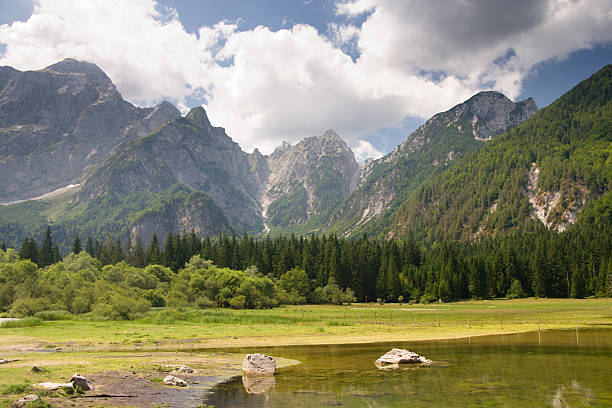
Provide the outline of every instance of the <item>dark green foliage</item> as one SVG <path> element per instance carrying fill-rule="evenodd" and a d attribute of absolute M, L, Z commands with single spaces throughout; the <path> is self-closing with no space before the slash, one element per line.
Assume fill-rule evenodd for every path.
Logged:
<path fill-rule="evenodd" d="M 72 251 L 70 252 L 77 254 L 80 252 L 81 252 L 82 248 L 79 235 L 77 234 L 74 239 L 73 242 L 72 247 Z"/>
<path fill-rule="evenodd" d="M 35 263 L 39 262 L 38 261 L 38 246 L 37 241 L 33 238 L 25 238 L 21 246 L 19 253 L 19 257 L 22 259 L 28 259 Z"/>
<path fill-rule="evenodd" d="M 46 230 L 45 236 L 40 248 L 38 256 L 38 262 L 39 266 L 44 267 L 55 263 L 56 258 L 56 254 L 54 252 L 54 248 L 51 231 L 49 225 Z"/>
<path fill-rule="evenodd" d="M 547 220 L 557 226 L 562 220 L 562 213 L 584 200 L 596 199 L 612 187 L 612 162 L 609 157 L 612 150 L 612 65 L 609 65 L 571 90 L 548 107 L 541 110 L 529 120 L 503 135 L 496 138 L 476 153 L 454 163 L 447 171 L 422 185 L 402 206 L 397 214 L 392 229 L 396 235 L 412 237 L 429 242 L 447 240 L 470 240 L 479 235 L 496 235 L 514 232 L 531 233 L 540 229 L 540 221 L 530 217 L 532 209 L 526 193 L 530 170 L 537 168 L 540 172 L 537 186 L 540 191 L 560 193 L 560 202 L 550 213 Z M 538 292 L 546 277 L 539 268 L 535 284 Z"/>
<path fill-rule="evenodd" d="M 269 222 L 274 225 L 285 227 L 291 226 L 293 224 L 299 224 L 304 223 L 307 219 L 308 199 L 306 190 L 302 184 L 294 189 L 291 193 L 281 197 L 270 204 L 268 208 L 268 212 Z"/>

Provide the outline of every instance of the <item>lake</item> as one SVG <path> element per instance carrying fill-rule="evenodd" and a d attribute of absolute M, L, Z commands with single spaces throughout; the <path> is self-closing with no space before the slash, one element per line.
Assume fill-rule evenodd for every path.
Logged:
<path fill-rule="evenodd" d="M 521 334 L 477 337 L 454 340 L 343 345 L 276 347 L 238 350 L 242 353 L 260 352 L 274 356 L 300 360 L 301 364 L 279 369 L 276 376 L 261 383 L 244 383 L 240 375 L 214 387 L 205 402 L 216 407 L 291 407 L 334 406 L 357 407 L 430 407 L 459 406 L 482 407 L 612 407 L 612 330 L 580 330 L 576 331 L 546 331 Z M 373 364 L 376 359 L 394 347 L 405 348 L 425 356 L 435 362 L 432 366 L 413 369 L 379 370 Z"/>

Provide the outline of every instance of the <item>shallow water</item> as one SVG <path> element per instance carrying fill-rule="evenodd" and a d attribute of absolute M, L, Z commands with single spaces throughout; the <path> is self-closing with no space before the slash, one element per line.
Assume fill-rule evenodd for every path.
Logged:
<path fill-rule="evenodd" d="M 279 369 L 275 377 L 258 384 L 244 383 L 240 375 L 215 386 L 204 403 L 218 407 L 308 407 L 315 406 L 376 407 L 445 407 L 458 406 L 481 407 L 612 407 L 612 330 L 584 330 L 580 331 L 548 331 L 511 335 L 478 337 L 455 340 L 347 345 L 276 347 L 239 350 L 245 354 L 256 351 L 274 356 L 300 360 L 302 364 Z M 375 359 L 394 347 L 406 348 L 434 360 L 434 365 L 415 369 L 391 370 L 378 370 L 373 363 Z"/>

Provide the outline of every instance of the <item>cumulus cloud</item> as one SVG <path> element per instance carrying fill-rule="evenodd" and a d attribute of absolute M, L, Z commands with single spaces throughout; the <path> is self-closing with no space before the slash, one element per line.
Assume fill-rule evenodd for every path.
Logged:
<path fill-rule="evenodd" d="M 333 127 L 355 150 L 360 159 L 381 154 L 363 138 L 381 126 L 392 126 L 408 116 L 426 118 L 437 112 L 447 109 L 482 89 L 497 89 L 514 98 L 520 93 L 523 77 L 542 61 L 565 58 L 573 51 L 612 41 L 612 8 L 610 0 L 486 1 L 471 0 L 438 2 L 423 0 L 342 0 L 335 5 L 339 21 L 330 22 L 324 35 L 309 25 L 297 25 L 276 31 L 262 26 L 241 32 L 236 23 L 221 22 L 211 27 L 201 27 L 195 34 L 189 33 L 182 26 L 175 10 L 161 7 L 153 0 L 119 2 L 104 0 L 74 1 L 64 0 L 37 0 L 33 14 L 28 21 L 0 26 L 0 44 L 5 46 L 0 63 L 22 69 L 39 69 L 68 56 L 94 62 L 107 72 L 127 100 L 146 105 L 167 97 L 184 109 L 190 100 L 203 101 L 213 124 L 226 127 L 230 136 L 248 150 L 258 147 L 264 152 L 270 152 L 283 140 L 294 142 Z"/>
<path fill-rule="evenodd" d="M 351 147 L 358 162 L 364 162 L 367 158 L 377 159 L 383 156 L 382 152 L 374 147 L 369 141 L 359 140 L 357 144 Z"/>

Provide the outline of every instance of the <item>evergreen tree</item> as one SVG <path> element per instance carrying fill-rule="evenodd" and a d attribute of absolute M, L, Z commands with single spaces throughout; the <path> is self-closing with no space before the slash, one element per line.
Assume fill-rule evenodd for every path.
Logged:
<path fill-rule="evenodd" d="M 37 242 L 34 238 L 30 238 L 26 237 L 23 242 L 20 249 L 19 254 L 20 259 L 30 259 L 33 263 L 38 263 L 38 249 Z"/>
<path fill-rule="evenodd" d="M 137 238 L 136 243 L 136 245 L 133 253 L 132 262 L 131 264 L 136 267 L 143 268 L 145 265 L 146 255 L 141 241 L 140 238 Z"/>
<path fill-rule="evenodd" d="M 153 234 L 151 241 L 147 250 L 145 260 L 146 260 L 146 264 L 151 265 L 158 265 L 162 264 L 162 259 L 161 252 L 159 246 L 159 242 L 156 234 Z"/>
<path fill-rule="evenodd" d="M 77 233 L 73 241 L 72 246 L 72 250 L 71 252 L 75 254 L 79 254 L 80 253 L 82 249 L 80 239 L 79 234 Z"/>
<path fill-rule="evenodd" d="M 54 246 L 52 238 L 51 230 L 49 226 L 47 226 L 45 236 L 39 251 L 38 258 L 38 266 L 43 267 L 48 266 L 55 263 Z"/>
<path fill-rule="evenodd" d="M 94 257 L 95 255 L 94 245 L 92 241 L 91 237 L 88 237 L 86 243 L 86 251 L 90 256 Z"/>

